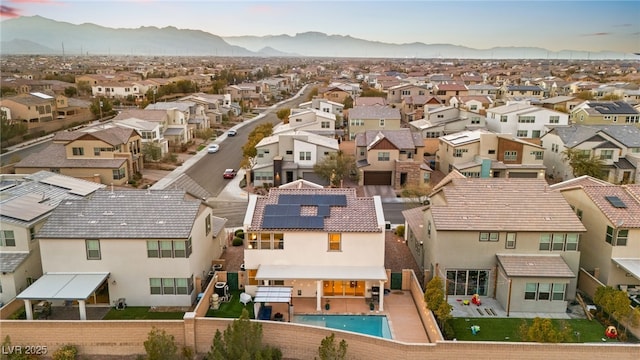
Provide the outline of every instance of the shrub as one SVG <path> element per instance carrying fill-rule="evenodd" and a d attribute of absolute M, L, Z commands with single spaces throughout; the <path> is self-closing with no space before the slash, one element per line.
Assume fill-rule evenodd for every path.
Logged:
<path fill-rule="evenodd" d="M 244 235 L 244 230 L 242 229 L 237 229 L 234 233 L 235 237 L 243 237 Z"/>
<path fill-rule="evenodd" d="M 67 344 L 59 348 L 53 353 L 52 358 L 54 360 L 74 360 L 77 358 L 78 352 L 77 347 L 71 344 Z"/>
<path fill-rule="evenodd" d="M 144 343 L 144 347 L 147 354 L 147 360 L 154 360 L 175 359 L 177 356 L 177 347 L 174 336 L 166 333 L 165 330 L 160 330 L 154 327 L 149 333 L 147 339 Z"/>
<path fill-rule="evenodd" d="M 237 237 L 235 237 L 232 242 L 232 245 L 235 246 L 242 246 L 243 244 L 243 238 Z"/>
<path fill-rule="evenodd" d="M 397 236 L 399 236 L 403 237 L 404 235 L 405 229 L 404 225 L 398 225 L 396 228 L 395 232 Z"/>

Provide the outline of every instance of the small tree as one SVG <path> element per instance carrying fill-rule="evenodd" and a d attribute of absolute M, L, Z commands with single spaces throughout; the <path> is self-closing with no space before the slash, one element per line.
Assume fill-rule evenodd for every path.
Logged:
<path fill-rule="evenodd" d="M 445 291 L 443 282 L 441 278 L 436 276 L 428 282 L 425 291 L 424 298 L 427 308 L 433 312 L 441 328 L 447 333 L 447 325 L 451 315 L 452 306 L 447 303 L 445 296 Z"/>
<path fill-rule="evenodd" d="M 242 148 L 243 158 L 241 162 L 241 167 L 251 169 L 255 164 L 255 159 L 257 155 L 257 151 L 256 146 L 263 138 L 271 135 L 273 131 L 273 125 L 269 123 L 265 123 L 257 126 L 248 136 L 247 144 L 246 142 Z"/>
<path fill-rule="evenodd" d="M 557 343 L 569 341 L 573 332 L 570 326 L 564 321 L 560 322 L 559 328 L 553 325 L 552 319 L 535 317 L 530 327 L 524 319 L 519 329 L 520 335 L 523 341 L 528 341 L 544 343 Z"/>
<path fill-rule="evenodd" d="M 314 88 L 313 87 L 308 95 L 307 94 L 306 101 L 311 101 L 314 97 L 318 95 L 318 89 L 319 88 L 315 87 Z"/>
<path fill-rule="evenodd" d="M 604 166 L 603 161 L 599 157 L 583 155 L 579 149 L 566 148 L 562 153 L 572 169 L 573 175 L 576 177 L 586 175 L 603 180 L 604 174 L 603 170 Z"/>
<path fill-rule="evenodd" d="M 175 342 L 174 336 L 166 333 L 164 329 L 162 331 L 154 327 L 149 333 L 147 339 L 144 343 L 144 347 L 147 355 L 147 360 L 155 360 L 176 359 L 178 348 Z"/>
<path fill-rule="evenodd" d="M 346 154 L 339 150 L 337 153 L 333 153 L 325 157 L 314 165 L 314 172 L 324 179 L 328 181 L 331 185 L 336 187 L 341 186 L 342 180 L 353 174 L 357 174 L 357 170 L 354 156 Z"/>
<path fill-rule="evenodd" d="M 286 124 L 288 123 L 288 117 L 289 117 L 291 113 L 291 109 L 289 108 L 282 108 L 276 112 L 276 114 L 279 120 Z"/>
<path fill-rule="evenodd" d="M 608 314 L 608 319 L 611 320 L 612 316 L 614 316 L 619 319 L 628 317 L 631 312 L 630 304 L 630 300 L 624 291 L 617 290 L 610 286 L 604 286 L 597 289 L 594 296 L 594 303 L 599 306 L 602 310 Z"/>
<path fill-rule="evenodd" d="M 344 339 L 340 341 L 340 343 L 336 345 L 335 338 L 335 334 L 333 333 L 326 337 L 321 341 L 321 345 L 318 349 L 318 353 L 321 360 L 342 360 L 346 359 L 348 345 Z"/>
<path fill-rule="evenodd" d="M 78 91 L 76 87 L 72 86 L 64 88 L 64 92 L 65 96 L 69 97 L 73 97 L 77 95 L 78 93 Z"/>
<path fill-rule="evenodd" d="M 77 358 L 78 352 L 77 347 L 71 344 L 67 344 L 59 348 L 53 353 L 52 358 L 54 360 L 74 360 Z"/>
<path fill-rule="evenodd" d="M 108 115 L 112 112 L 113 108 L 112 101 L 107 98 L 101 97 L 93 100 L 90 106 L 90 110 L 94 116 L 99 117 L 103 117 Z"/>
<path fill-rule="evenodd" d="M 143 144 L 142 151 L 143 156 L 145 161 L 157 161 L 161 159 L 162 153 L 161 149 L 158 144 L 148 142 Z"/>
<path fill-rule="evenodd" d="M 249 319 L 249 315 L 248 310 L 243 309 L 240 317 L 227 327 L 223 333 L 217 330 L 211 347 L 206 357 L 209 360 L 247 360 L 251 359 L 270 360 L 280 360 L 282 356 L 280 349 L 262 345 L 262 325 L 259 323 L 252 323 Z"/>

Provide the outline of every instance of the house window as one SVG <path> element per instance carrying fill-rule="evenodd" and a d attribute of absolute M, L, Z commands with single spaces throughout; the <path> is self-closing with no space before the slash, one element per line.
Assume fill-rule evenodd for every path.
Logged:
<path fill-rule="evenodd" d="M 505 122 L 506 124 L 508 117 L 506 115 L 502 115 L 500 118 L 500 122 Z"/>
<path fill-rule="evenodd" d="M 379 121 L 379 125 L 380 127 L 384 127 L 385 125 L 385 119 L 380 119 Z"/>
<path fill-rule="evenodd" d="M 299 155 L 299 160 L 305 161 L 306 159 L 307 161 L 311 160 L 311 152 L 300 152 Z"/>
<path fill-rule="evenodd" d="M 389 161 L 390 159 L 390 152 L 378 152 L 378 161 Z"/>
<path fill-rule="evenodd" d="M 532 130 L 532 134 L 531 137 L 534 138 L 540 138 L 541 131 L 539 130 Z"/>
<path fill-rule="evenodd" d="M 479 239 L 480 241 L 484 241 L 497 242 L 499 239 L 499 233 L 495 232 L 480 232 L 480 236 Z"/>
<path fill-rule="evenodd" d="M 162 293 L 162 280 L 159 278 L 150 278 L 150 294 L 153 295 L 161 295 Z"/>
<path fill-rule="evenodd" d="M 75 156 L 83 156 L 84 154 L 84 148 L 80 147 L 73 147 L 72 150 L 72 154 Z"/>
<path fill-rule="evenodd" d="M 169 258 L 173 257 L 173 252 L 172 241 L 161 241 L 159 242 L 160 246 L 160 254 L 162 258 Z"/>
<path fill-rule="evenodd" d="M 125 168 L 123 167 L 124 168 L 116 169 L 112 170 L 113 179 L 116 180 L 123 179 L 125 176 Z"/>
<path fill-rule="evenodd" d="M 517 160 L 517 151 L 505 151 L 504 154 L 504 160 L 507 161 L 513 161 Z"/>
<path fill-rule="evenodd" d="M 554 233 L 552 236 L 552 250 L 555 251 L 563 251 L 564 247 L 564 234 L 560 233 Z"/>
<path fill-rule="evenodd" d="M 211 222 L 211 214 L 208 214 L 205 219 L 205 234 L 208 235 L 211 231 L 212 227 Z"/>
<path fill-rule="evenodd" d="M 147 241 L 147 248 L 148 258 L 158 258 L 160 257 L 158 241 Z"/>
<path fill-rule="evenodd" d="M 182 295 L 186 295 L 189 294 L 188 278 L 176 278 L 175 281 L 176 290 L 176 294 Z"/>
<path fill-rule="evenodd" d="M 441 136 L 441 133 L 439 132 L 426 132 L 425 134 L 425 138 L 437 138 Z"/>
<path fill-rule="evenodd" d="M 605 160 L 614 158 L 613 157 L 613 150 L 601 150 L 600 155 L 600 159 Z"/>
<path fill-rule="evenodd" d="M 525 288 L 525 294 L 524 299 L 529 300 L 535 300 L 537 291 L 537 284 L 535 283 L 526 283 Z"/>
<path fill-rule="evenodd" d="M 530 153 L 532 154 L 530 155 L 534 155 L 535 160 L 543 160 L 544 151 L 534 151 Z"/>
<path fill-rule="evenodd" d="M 4 230 L 0 232 L 1 236 L 2 235 L 0 238 L 0 246 L 3 246 L 12 247 L 16 246 L 15 239 L 14 231 L 12 230 Z"/>
<path fill-rule="evenodd" d="M 170 295 L 175 294 L 175 280 L 172 278 L 162 278 L 162 291 L 164 295 Z"/>
<path fill-rule="evenodd" d="M 580 209 L 576 209 L 576 214 L 579 219 L 582 220 L 583 215 L 583 211 Z"/>
<path fill-rule="evenodd" d="M 174 247 L 174 257 L 179 258 L 185 258 L 186 256 L 186 242 L 181 241 L 177 241 L 173 243 Z"/>
<path fill-rule="evenodd" d="M 565 251 L 577 251 L 578 247 L 578 234 L 567 234 L 566 236 Z"/>
<path fill-rule="evenodd" d="M 30 236 L 30 240 L 33 241 L 35 240 L 36 233 L 35 231 L 35 227 L 31 227 L 30 229 L 29 227 Z"/>
<path fill-rule="evenodd" d="M 535 123 L 535 116 L 520 116 L 518 119 L 518 123 Z"/>
<path fill-rule="evenodd" d="M 538 300 L 550 300 L 551 286 L 551 284 L 547 283 L 541 283 L 539 284 L 538 285 Z"/>
<path fill-rule="evenodd" d="M 247 248 L 250 249 L 258 249 L 258 245 L 257 238 L 258 234 L 256 233 L 249 233 L 248 238 Z"/>
<path fill-rule="evenodd" d="M 496 150 L 492 149 L 490 150 L 488 150 L 488 154 L 490 155 L 494 155 L 496 152 Z"/>
<path fill-rule="evenodd" d="M 545 233 L 547 234 L 541 234 L 540 237 L 539 246 L 539 250 L 548 251 L 551 249 L 551 234 Z"/>
<path fill-rule="evenodd" d="M 92 239 L 90 240 L 85 240 L 86 252 L 87 256 L 87 260 L 100 260 L 101 258 L 100 245 L 99 240 Z"/>
<path fill-rule="evenodd" d="M 250 269 L 246 272 L 248 273 L 247 277 L 247 281 L 248 285 L 258 285 L 258 280 L 256 280 L 257 270 L 258 269 Z"/>
<path fill-rule="evenodd" d="M 455 148 L 453 152 L 453 157 L 457 157 L 459 158 L 463 157 L 463 154 L 468 152 L 468 149 L 464 148 Z"/>
<path fill-rule="evenodd" d="M 429 183 L 430 181 L 430 172 L 426 172 L 426 170 L 423 175 L 423 182 L 425 183 Z"/>
<path fill-rule="evenodd" d="M 260 233 L 260 245 L 259 243 L 260 249 L 264 250 L 271 249 L 271 233 Z"/>
<path fill-rule="evenodd" d="M 608 243 L 613 245 L 614 231 L 613 227 L 607 226 L 606 232 L 606 236 L 605 241 Z"/>
<path fill-rule="evenodd" d="M 481 121 L 480 117 L 472 117 L 471 120 L 471 124 L 480 124 L 481 122 Z M 473 107 L 471 110 L 475 110 Z"/>
<path fill-rule="evenodd" d="M 470 110 L 473 111 L 477 110 L 477 106 L 478 107 L 475 103 L 474 105 L 470 105 Z"/>
<path fill-rule="evenodd" d="M 527 137 L 528 133 L 528 131 L 526 130 L 518 130 L 517 133 L 517 137 Z"/>
<path fill-rule="evenodd" d="M 516 233 L 507 233 L 506 238 L 505 247 L 508 249 L 515 249 L 516 245 Z"/>
<path fill-rule="evenodd" d="M 560 116 L 550 116 L 549 121 L 550 124 L 559 124 Z"/>
<path fill-rule="evenodd" d="M 330 128 L 330 122 L 326 121 L 322 121 L 321 124 L 321 128 L 326 129 Z"/>
<path fill-rule="evenodd" d="M 617 232 L 616 240 L 615 245 L 618 246 L 626 246 L 628 237 L 628 229 L 619 229 Z"/>
<path fill-rule="evenodd" d="M 552 300 L 562 301 L 564 300 L 565 292 L 565 284 L 559 284 L 556 283 L 552 284 Z"/>
<path fill-rule="evenodd" d="M 341 251 L 341 234 L 339 233 L 329 233 L 328 238 L 328 245 L 329 251 Z"/>

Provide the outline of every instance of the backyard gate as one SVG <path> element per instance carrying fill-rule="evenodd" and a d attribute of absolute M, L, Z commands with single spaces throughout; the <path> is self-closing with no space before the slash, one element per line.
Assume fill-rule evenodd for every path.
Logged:
<path fill-rule="evenodd" d="M 229 287 L 229 290 L 237 290 L 239 289 L 238 278 L 238 273 L 236 272 L 227 272 L 227 283 Z"/>
<path fill-rule="evenodd" d="M 391 273 L 391 280 L 390 289 L 395 290 L 401 290 L 402 288 L 402 273 Z"/>

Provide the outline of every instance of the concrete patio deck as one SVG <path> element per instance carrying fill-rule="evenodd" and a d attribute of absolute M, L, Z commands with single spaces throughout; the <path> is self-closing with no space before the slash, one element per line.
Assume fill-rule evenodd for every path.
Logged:
<path fill-rule="evenodd" d="M 454 318 L 504 318 L 508 317 L 513 318 L 533 318 L 538 317 L 543 318 L 558 319 L 587 318 L 580 306 L 569 306 L 569 312 L 561 313 L 529 312 L 512 312 L 508 313 L 496 299 L 485 297 L 481 297 L 481 305 L 477 306 L 473 304 L 466 305 L 462 304 L 464 300 L 471 300 L 471 296 L 456 296 L 450 295 L 447 302 L 454 307 L 451 314 Z"/>
<path fill-rule="evenodd" d="M 325 310 L 324 306 L 326 298 L 323 298 L 321 311 L 316 311 L 316 300 L 311 298 L 292 298 L 293 313 L 297 315 L 310 314 L 349 315 L 386 315 L 389 323 L 393 340 L 410 343 L 428 343 L 429 340 L 415 305 L 409 291 L 392 291 L 384 297 L 384 311 L 378 311 L 376 303 L 376 310 L 372 311 L 369 308 L 369 303 L 362 298 L 330 298 L 330 310 Z M 272 307 L 272 314 L 280 313 L 284 315 L 284 321 L 289 321 L 288 317 L 287 304 L 269 303 Z"/>

